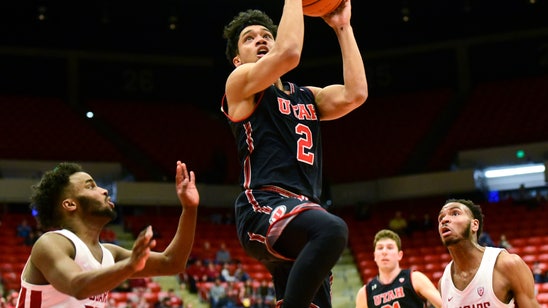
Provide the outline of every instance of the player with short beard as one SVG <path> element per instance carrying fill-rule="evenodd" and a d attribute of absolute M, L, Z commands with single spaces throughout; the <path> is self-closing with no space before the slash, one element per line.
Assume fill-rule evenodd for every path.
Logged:
<path fill-rule="evenodd" d="M 32 187 L 31 207 L 36 213 L 39 226 L 47 231 L 37 240 L 21 275 L 21 286 L 17 307 L 23 308 L 38 307 L 92 307 L 99 308 L 107 306 L 108 292 L 129 278 L 174 275 L 184 271 L 193 244 L 199 200 L 199 195 L 195 182 L 194 172 L 188 172 L 185 164 L 177 161 L 176 172 L 176 192 L 182 207 L 182 211 L 175 235 L 166 249 L 161 252 L 152 251 L 156 244 L 150 225 L 139 234 L 131 250 L 113 244 L 101 243 L 99 239 L 101 230 L 116 217 L 115 206 L 106 189 L 99 187 L 90 174 L 84 172 L 79 164 L 64 162 L 44 174 L 39 183 Z"/>
<path fill-rule="evenodd" d="M 536 308 L 540 306 L 536 299 L 533 276 L 529 267 L 518 255 L 510 253 L 504 249 L 491 247 L 485 247 L 478 244 L 478 238 L 483 228 L 483 214 L 480 206 L 469 200 L 457 199 L 448 199 L 440 211 L 438 218 L 438 230 L 442 242 L 447 248 L 453 260 L 446 267 L 438 285 L 442 298 L 442 307 L 487 307 L 491 308 L 504 307 Z"/>

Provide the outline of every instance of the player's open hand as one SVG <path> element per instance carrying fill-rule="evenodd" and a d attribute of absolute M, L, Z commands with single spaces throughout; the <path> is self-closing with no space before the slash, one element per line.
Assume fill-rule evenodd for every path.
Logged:
<path fill-rule="evenodd" d="M 199 193 L 196 186 L 195 179 L 195 175 L 193 171 L 188 172 L 186 164 L 181 162 L 182 161 L 177 161 L 176 176 L 176 189 L 178 197 L 183 207 L 197 207 L 199 204 Z"/>
<path fill-rule="evenodd" d="M 144 268 L 150 254 L 151 249 L 155 247 L 156 241 L 153 237 L 152 226 L 148 226 L 140 232 L 138 236 L 133 245 L 131 257 L 129 261 L 136 272 Z"/>

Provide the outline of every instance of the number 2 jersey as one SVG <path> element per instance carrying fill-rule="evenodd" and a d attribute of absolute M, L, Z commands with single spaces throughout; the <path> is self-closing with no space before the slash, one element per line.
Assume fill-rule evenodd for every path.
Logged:
<path fill-rule="evenodd" d="M 418 295 L 415 291 L 411 279 L 411 270 L 407 269 L 402 269 L 395 279 L 389 284 L 383 284 L 379 281 L 377 276 L 367 283 L 366 288 L 367 304 L 369 308 L 379 307 L 380 308 L 421 308 L 426 307 L 426 300 Z"/>
<path fill-rule="evenodd" d="M 288 94 L 274 86 L 270 86 L 262 92 L 257 94 L 255 110 L 246 118 L 234 122 L 228 114 L 228 107 L 224 97 L 222 103 L 222 111 L 226 115 L 237 144 L 238 156 L 242 169 L 240 176 L 240 184 L 243 190 L 273 186 L 277 186 L 297 194 L 307 196 L 311 201 L 319 202 L 322 184 L 322 148 L 319 116 L 313 94 L 309 89 L 285 81 L 284 86 L 290 93 Z"/>

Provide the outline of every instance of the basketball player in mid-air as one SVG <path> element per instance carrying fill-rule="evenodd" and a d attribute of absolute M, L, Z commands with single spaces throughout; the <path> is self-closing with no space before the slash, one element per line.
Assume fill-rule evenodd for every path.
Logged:
<path fill-rule="evenodd" d="M 281 80 L 282 76 L 299 65 L 304 40 L 304 18 L 301 0 L 286 0 L 278 27 L 263 11 L 251 10 L 241 12 L 224 29 L 224 36 L 227 40 L 226 56 L 235 67 L 226 80 L 225 96 L 222 103 L 222 109 L 227 117 L 236 140 L 241 168 L 241 193 L 235 201 L 236 222 L 239 239 L 247 254 L 262 262 L 273 276 L 278 307 L 291 308 L 316 307 L 331 308 L 331 271 L 347 244 L 348 228 L 342 219 L 326 211 L 320 204 L 322 181 L 322 156 L 320 130 L 320 120 L 333 120 L 344 116 L 364 103 L 368 94 L 368 90 L 364 65 L 351 25 L 351 1 L 345 0 L 336 11 L 321 18 L 335 31 L 341 49 L 344 83 L 324 87 L 302 86 Z"/>

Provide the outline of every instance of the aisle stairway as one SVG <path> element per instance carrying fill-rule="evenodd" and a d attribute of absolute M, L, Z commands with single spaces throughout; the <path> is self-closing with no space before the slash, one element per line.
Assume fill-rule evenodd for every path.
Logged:
<path fill-rule="evenodd" d="M 355 296 L 357 292 L 362 285 L 362 281 L 353 257 L 351 252 L 349 249 L 345 249 L 339 261 L 333 269 L 333 274 L 334 278 L 332 290 L 332 298 L 333 308 L 342 308 L 355 307 Z"/>

